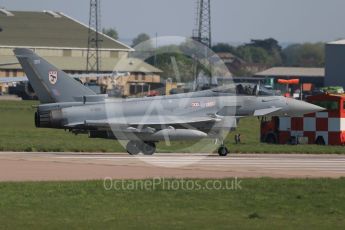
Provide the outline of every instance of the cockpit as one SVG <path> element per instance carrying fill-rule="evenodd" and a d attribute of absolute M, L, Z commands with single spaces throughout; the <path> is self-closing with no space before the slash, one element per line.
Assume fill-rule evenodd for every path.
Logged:
<path fill-rule="evenodd" d="M 244 95 L 251 96 L 273 96 L 278 95 L 277 93 L 272 90 L 266 88 L 261 85 L 256 84 L 244 83 L 240 83 L 238 84 L 221 86 L 214 89 L 213 88 L 213 92 L 228 94 Z"/>

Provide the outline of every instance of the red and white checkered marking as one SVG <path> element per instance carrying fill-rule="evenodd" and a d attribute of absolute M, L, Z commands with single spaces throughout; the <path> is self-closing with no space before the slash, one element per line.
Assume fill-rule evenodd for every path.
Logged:
<path fill-rule="evenodd" d="M 337 117 L 337 114 L 329 112 L 317 112 L 319 113 L 309 114 L 303 117 L 280 117 L 279 128 L 280 133 L 279 137 L 281 145 L 288 142 L 292 136 L 297 137 L 308 137 L 310 144 L 313 144 L 319 136 L 323 137 L 326 145 L 338 145 L 345 144 L 345 117 Z"/>

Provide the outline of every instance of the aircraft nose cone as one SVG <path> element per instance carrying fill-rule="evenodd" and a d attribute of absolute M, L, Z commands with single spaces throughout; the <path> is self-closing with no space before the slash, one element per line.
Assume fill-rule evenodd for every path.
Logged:
<path fill-rule="evenodd" d="M 288 107 L 286 111 L 288 116 L 302 116 L 305 114 L 313 113 L 318 112 L 325 110 L 325 108 L 309 103 L 306 102 L 293 99 L 287 99 L 287 103 Z"/>

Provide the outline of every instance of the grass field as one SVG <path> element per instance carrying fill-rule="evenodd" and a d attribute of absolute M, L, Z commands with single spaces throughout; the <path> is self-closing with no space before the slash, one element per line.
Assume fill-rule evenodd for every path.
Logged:
<path fill-rule="evenodd" d="M 124 151 L 123 147 L 117 142 L 113 140 L 92 139 L 88 139 L 87 135 L 80 135 L 76 136 L 62 130 L 44 129 L 38 129 L 34 127 L 34 114 L 35 110 L 32 106 L 38 103 L 34 101 L 22 101 L 20 102 L 0 101 L 0 151 L 56 151 L 61 152 L 65 151 L 88 152 L 117 152 Z M 300 145 L 296 146 L 286 145 L 270 145 L 259 143 L 259 121 L 255 118 L 247 118 L 241 120 L 238 130 L 236 132 L 241 133 L 242 144 L 234 145 L 233 137 L 234 133 L 230 133 L 225 143 L 230 147 L 231 152 L 240 153 L 335 153 L 340 154 L 345 153 L 344 147 L 340 146 L 332 146 Z M 197 148 L 204 144 L 199 144 L 191 148 L 187 148 L 193 143 L 189 142 L 173 142 L 171 147 L 159 143 L 158 150 L 162 152 L 169 152 L 178 151 L 182 152 L 205 151 L 204 149 Z M 204 146 L 208 146 L 217 147 L 212 144 L 212 140 L 208 140 Z"/>
<path fill-rule="evenodd" d="M 304 180 L 294 179 L 285 180 L 267 179 L 244 179 L 241 183 L 242 190 L 165 190 L 161 185 L 150 191 L 140 189 L 128 191 L 105 190 L 102 181 L 76 182 L 46 182 L 24 183 L 0 183 L 0 229 L 138 229 L 280 229 L 343 229 L 345 224 L 345 179 L 308 179 Z M 194 180 L 193 182 L 205 185 L 205 180 Z M 220 182 L 225 183 L 226 179 Z"/>

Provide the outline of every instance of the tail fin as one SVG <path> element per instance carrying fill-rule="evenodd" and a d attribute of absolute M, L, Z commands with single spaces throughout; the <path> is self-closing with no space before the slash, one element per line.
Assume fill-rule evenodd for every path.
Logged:
<path fill-rule="evenodd" d="M 28 49 L 20 48 L 15 48 L 14 52 L 16 56 L 28 78 L 31 85 L 39 99 L 41 103 L 69 102 L 74 102 L 78 98 L 85 96 L 92 95 L 96 94 L 90 89 L 84 86 L 69 76 L 64 72 L 60 70 L 42 58 L 37 55 L 32 51 Z"/>

